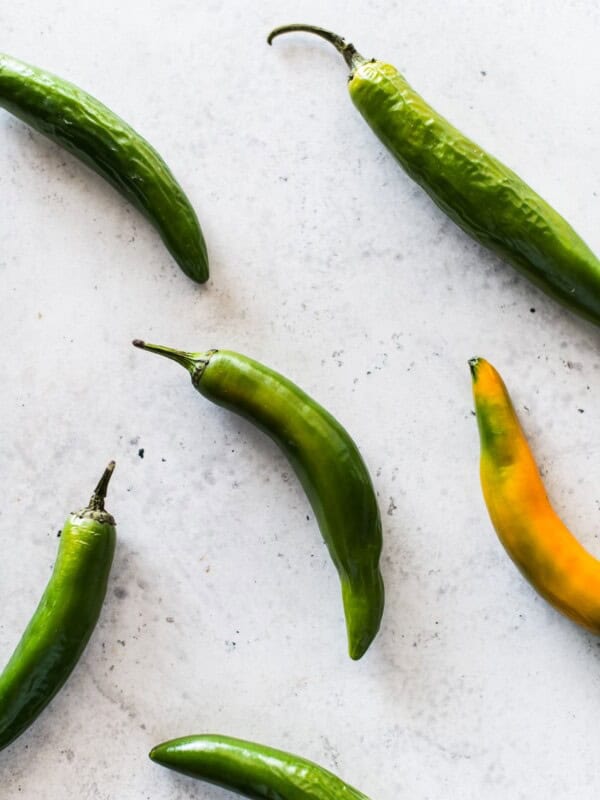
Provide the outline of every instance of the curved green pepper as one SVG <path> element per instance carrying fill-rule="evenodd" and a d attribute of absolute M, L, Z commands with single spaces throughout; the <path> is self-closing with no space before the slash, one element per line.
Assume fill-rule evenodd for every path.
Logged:
<path fill-rule="evenodd" d="M 331 772 L 308 760 L 285 752 L 254 743 L 220 735 L 197 735 L 175 739 L 159 745 L 151 751 L 150 758 L 157 763 L 189 776 L 200 779 L 257 800 L 346 800 L 369 800 L 366 796 L 343 781 Z"/>
<path fill-rule="evenodd" d="M 378 567 L 382 544 L 381 521 L 374 491 L 366 466 L 354 442 L 336 419 L 288 379 L 248 357 L 227 350 L 213 350 L 201 353 L 185 353 L 136 340 L 134 346 L 169 357 L 189 370 L 194 387 L 208 399 L 250 420 L 274 440 L 284 452 L 298 476 L 316 515 L 321 531 L 341 580 L 350 658 L 359 659 L 364 654 L 378 631 L 383 611 L 384 595 L 382 578 Z"/>
<path fill-rule="evenodd" d="M 269 44 L 279 34 L 295 31 L 312 32 L 331 42 L 344 57 L 350 69 L 349 90 L 352 100 L 369 125 L 409 174 L 450 218 L 475 239 L 504 258 L 539 287 L 571 310 L 600 325 L 600 262 L 571 226 L 546 202 L 512 171 L 464 136 L 425 102 L 410 86 L 395 67 L 380 61 L 368 61 L 358 54 L 354 46 L 335 34 L 317 27 L 304 25 L 289 25 L 275 29 L 268 37 Z"/>
<path fill-rule="evenodd" d="M 114 518 L 104 510 L 104 499 L 115 464 L 110 461 L 87 507 L 69 516 L 62 531 L 58 553 L 53 572 L 39 604 L 14 653 L 0 676 L 0 749 L 5 748 L 31 725 L 64 684 L 77 663 L 94 629 L 101 611 L 114 552 L 116 535 Z"/>
<path fill-rule="evenodd" d="M 168 249 L 183 271 L 196 282 L 203 283 L 208 279 L 208 258 L 202 231 L 191 203 L 165 163 L 155 149 L 132 128 L 99 101 L 78 87 L 52 74 L 0 53 L 0 105 L 29 125 L 69 151 L 103 177 L 142 213 L 156 228 Z"/>

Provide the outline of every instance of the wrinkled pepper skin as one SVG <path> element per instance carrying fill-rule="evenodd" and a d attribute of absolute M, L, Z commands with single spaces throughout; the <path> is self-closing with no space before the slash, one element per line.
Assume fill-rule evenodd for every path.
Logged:
<path fill-rule="evenodd" d="M 368 800 L 365 795 L 347 784 L 327 770 L 310 761 L 279 750 L 254 743 L 220 735 L 195 735 L 172 740 L 157 746 L 150 752 L 150 758 L 157 763 L 184 774 L 219 786 L 255 800 Z"/>
<path fill-rule="evenodd" d="M 246 418 L 263 431 L 282 449 L 296 472 L 312 506 L 322 534 L 340 577 L 347 629 L 349 653 L 354 660 L 363 656 L 379 629 L 384 603 L 383 581 L 378 567 L 382 544 L 381 520 L 373 486 L 365 464 L 354 442 L 336 419 L 297 386 L 280 374 L 245 356 L 227 350 L 214 350 L 203 353 L 185 353 L 135 340 L 135 346 L 172 358 L 190 371 L 194 387 L 208 399 Z"/>
<path fill-rule="evenodd" d="M 87 508 L 69 516 L 63 528 L 54 569 L 40 602 L 14 653 L 0 676 L 0 750 L 6 747 L 31 725 L 64 684 L 76 665 L 97 623 L 103 603 L 114 552 L 116 535 L 114 519 L 104 509 L 104 496 L 114 465 L 111 461 Z"/>
<path fill-rule="evenodd" d="M 195 211 L 180 185 L 156 150 L 131 127 L 88 93 L 61 78 L 9 56 L 0 54 L 0 105 L 11 113 L 73 154 L 105 179 L 143 214 L 155 227 L 172 256 L 188 277 L 201 284 L 208 279 L 208 260 L 205 242 Z"/>
<path fill-rule="evenodd" d="M 481 357 L 469 361 L 472 374 L 475 405 L 481 443 L 480 477 L 485 501 L 494 527 L 507 553 L 534 588 L 556 609 L 572 620 L 595 634 L 600 636 L 600 562 L 585 550 L 556 514 L 547 496 L 537 465 L 531 452 L 503 381 L 495 368 Z"/>
<path fill-rule="evenodd" d="M 502 257 L 545 292 L 574 312 L 596 324 L 600 324 L 600 261 L 563 217 L 511 170 L 462 134 L 423 100 L 392 65 L 377 60 L 367 61 L 340 37 L 318 28 L 292 25 L 276 29 L 269 38 L 291 31 L 306 30 L 326 38 L 343 54 L 351 69 L 348 87 L 352 101 L 374 132 L 408 173 L 450 218 L 477 241 Z"/>

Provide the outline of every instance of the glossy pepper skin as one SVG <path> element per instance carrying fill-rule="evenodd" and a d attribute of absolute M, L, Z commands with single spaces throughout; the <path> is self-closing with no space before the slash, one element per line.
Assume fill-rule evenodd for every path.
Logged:
<path fill-rule="evenodd" d="M 481 357 L 470 360 L 476 413 L 481 443 L 480 477 L 485 501 L 494 527 L 509 556 L 537 591 L 556 609 L 575 622 L 600 636 L 600 562 L 585 550 L 556 514 L 548 498 L 537 467 L 503 381 L 495 368 Z"/>
<path fill-rule="evenodd" d="M 297 386 L 275 371 L 241 354 L 224 350 L 213 350 L 202 353 L 185 353 L 135 340 L 135 346 L 172 358 L 190 371 L 194 387 L 208 399 L 248 419 L 275 441 L 289 459 L 310 501 L 331 556 L 340 576 L 347 629 L 349 653 L 354 660 L 363 656 L 379 629 L 384 603 L 383 581 L 378 567 L 382 544 L 381 520 L 372 482 L 360 453 L 349 435 L 336 419 Z"/>
<path fill-rule="evenodd" d="M 76 665 L 97 623 L 104 599 L 115 546 L 115 521 L 104 509 L 104 499 L 114 465 L 110 462 L 87 507 L 69 516 L 62 530 L 58 553 L 53 572 L 39 604 L 14 653 L 0 676 L 0 750 L 9 745 L 31 725 L 64 684 Z"/>
<path fill-rule="evenodd" d="M 332 43 L 343 55 L 351 70 L 348 87 L 352 100 L 366 121 L 407 172 L 449 217 L 477 241 L 502 257 L 544 291 L 574 312 L 600 325 L 600 261 L 563 217 L 512 171 L 462 134 L 425 102 L 411 87 L 395 67 L 380 61 L 367 61 L 339 36 L 314 26 L 288 25 L 274 30 L 269 37 L 269 44 L 276 35 L 293 31 L 310 31 Z"/>
<path fill-rule="evenodd" d="M 184 774 L 219 786 L 256 800 L 368 800 L 365 795 L 347 784 L 327 770 L 310 761 L 279 750 L 254 743 L 220 735 L 195 735 L 172 740 L 159 745 L 151 751 L 150 758 L 157 763 Z"/>
<path fill-rule="evenodd" d="M 92 96 L 76 86 L 52 74 L 0 53 L 0 106 L 66 149 L 103 177 L 142 213 L 156 228 L 168 250 L 186 275 L 201 284 L 208 279 L 208 260 L 205 242 L 195 211 L 180 185 L 156 150 L 130 126 Z"/>

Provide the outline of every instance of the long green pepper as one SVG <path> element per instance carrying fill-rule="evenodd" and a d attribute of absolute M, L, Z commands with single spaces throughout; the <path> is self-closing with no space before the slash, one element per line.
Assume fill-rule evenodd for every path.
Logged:
<path fill-rule="evenodd" d="M 32 66 L 7 55 L 0 54 L 0 105 L 36 130 L 63 147 L 104 178 L 154 225 L 170 253 L 185 273 L 194 281 L 202 283 L 208 279 L 208 256 L 202 232 L 195 211 L 183 190 L 157 151 L 137 132 L 98 100 L 73 84 L 42 69 Z"/>
<path fill-rule="evenodd" d="M 280 374 L 241 354 L 225 350 L 212 350 L 201 353 L 186 353 L 136 340 L 134 346 L 168 357 L 189 370 L 195 388 L 208 399 L 248 419 L 274 440 L 286 455 L 299 478 L 315 513 L 322 534 L 340 577 L 347 629 L 349 654 L 352 659 L 359 659 L 364 655 L 379 629 L 384 603 L 384 590 L 379 561 L 382 545 L 381 520 L 373 486 L 365 464 L 353 440 L 336 419 L 297 386 Z"/>
<path fill-rule="evenodd" d="M 53 572 L 39 604 L 14 653 L 0 676 L 0 750 L 9 745 L 31 725 L 64 684 L 76 665 L 97 623 L 104 600 L 115 547 L 116 533 L 114 518 L 103 508 L 106 492 L 115 464 L 110 462 L 92 496 L 87 507 L 69 516 L 62 530 L 58 553 Z"/>
<path fill-rule="evenodd" d="M 425 102 L 412 88 L 394 66 L 377 60 L 368 61 L 357 52 L 354 46 L 332 32 L 314 26 L 295 24 L 275 28 L 268 37 L 269 44 L 279 34 L 300 31 L 314 33 L 331 43 L 343 56 L 351 71 L 348 86 L 351 98 L 366 121 L 407 172 L 456 223 L 476 240 L 504 258 L 545 292 L 573 311 L 596 324 L 600 324 L 600 261 L 562 216 L 558 213 L 511 170 L 462 134 Z"/>

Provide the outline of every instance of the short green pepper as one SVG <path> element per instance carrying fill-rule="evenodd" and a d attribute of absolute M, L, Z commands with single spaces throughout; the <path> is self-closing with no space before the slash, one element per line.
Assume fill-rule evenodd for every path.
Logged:
<path fill-rule="evenodd" d="M 238 793 L 254 800 L 369 800 L 366 796 L 324 768 L 306 759 L 272 748 L 251 742 L 219 735 L 195 735 L 172 740 L 156 746 L 149 755 L 153 761 L 183 774 L 209 782 Z"/>
<path fill-rule="evenodd" d="M 6 747 L 31 725 L 63 685 L 76 665 L 97 623 L 104 600 L 115 547 L 116 534 L 114 518 L 103 508 L 106 492 L 115 464 L 110 462 L 95 490 L 87 507 L 69 516 L 62 530 L 58 554 L 52 575 L 39 604 L 14 653 L 0 676 L 0 750 Z"/>

